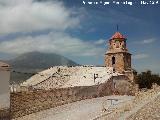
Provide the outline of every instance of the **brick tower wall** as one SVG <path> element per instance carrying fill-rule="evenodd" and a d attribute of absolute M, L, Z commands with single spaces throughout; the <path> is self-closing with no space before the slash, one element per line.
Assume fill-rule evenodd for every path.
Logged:
<path fill-rule="evenodd" d="M 120 73 L 124 73 L 124 71 L 131 70 L 131 55 L 128 53 L 109 53 L 105 55 L 105 65 L 108 67 L 114 67 L 115 71 Z M 116 64 L 112 65 L 112 59 L 113 55 L 115 58 L 115 63 Z"/>

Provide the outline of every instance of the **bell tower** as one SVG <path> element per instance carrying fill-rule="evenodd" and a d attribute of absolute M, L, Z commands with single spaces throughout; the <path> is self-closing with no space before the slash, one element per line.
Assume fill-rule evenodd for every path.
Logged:
<path fill-rule="evenodd" d="M 127 38 L 124 36 L 119 32 L 118 33 L 118 29 L 117 27 L 117 32 L 115 32 L 115 34 L 109 39 L 108 44 L 108 49 L 106 53 L 105 54 L 105 65 L 108 67 L 113 67 L 114 71 L 120 73 L 124 73 L 122 74 L 129 72 L 131 72 L 132 71 L 131 66 L 131 55 L 128 51 L 126 44 L 126 42 Z"/>

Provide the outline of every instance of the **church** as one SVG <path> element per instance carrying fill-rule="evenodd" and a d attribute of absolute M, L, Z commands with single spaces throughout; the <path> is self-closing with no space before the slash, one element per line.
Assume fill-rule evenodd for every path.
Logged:
<path fill-rule="evenodd" d="M 38 111 L 50 108 L 77 101 L 94 98 L 99 97 L 114 95 L 133 95 L 137 89 L 137 87 L 134 87 L 133 81 L 133 77 L 131 65 L 131 54 L 128 52 L 126 44 L 126 37 L 119 32 L 117 32 L 108 40 L 108 48 L 105 54 L 104 60 L 105 65 L 101 66 L 91 66 L 87 65 L 75 66 L 54 66 L 47 69 L 36 74 L 21 84 L 19 89 L 12 91 L 14 98 L 11 97 L 11 105 L 18 107 L 12 107 L 12 113 L 13 117 L 20 117 L 27 114 L 28 111 L 32 111 L 28 114 L 34 113 L 38 109 Z M 14 101 L 20 101 L 26 104 L 22 107 L 20 103 Z M 34 98 L 36 95 L 36 99 L 31 99 L 27 100 L 23 98 Z M 19 94 L 14 94 L 14 92 L 19 92 Z M 33 94 L 28 94 L 30 92 Z M 28 109 L 25 108 L 30 108 Z"/>
<path fill-rule="evenodd" d="M 101 66 L 91 66 L 87 65 L 83 66 L 84 65 L 78 66 L 54 66 L 43 71 L 33 76 L 24 82 L 23 82 L 22 86 L 30 86 L 35 88 L 36 89 L 46 89 L 46 90 L 54 88 L 65 88 L 79 86 L 92 86 L 101 84 L 105 83 L 114 77 L 115 78 L 119 80 L 129 80 L 133 82 L 133 78 L 134 79 L 132 70 L 131 65 L 131 55 L 128 51 L 126 43 L 126 37 L 119 32 L 117 31 L 108 41 L 108 48 L 106 52 L 104 57 L 105 65 Z"/>

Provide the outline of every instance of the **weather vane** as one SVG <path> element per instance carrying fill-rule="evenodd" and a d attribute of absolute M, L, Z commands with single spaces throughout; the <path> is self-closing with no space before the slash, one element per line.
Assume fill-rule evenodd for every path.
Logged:
<path fill-rule="evenodd" d="M 116 25 L 117 29 L 117 31 L 119 31 L 119 27 L 117 23 L 117 27 Z"/>

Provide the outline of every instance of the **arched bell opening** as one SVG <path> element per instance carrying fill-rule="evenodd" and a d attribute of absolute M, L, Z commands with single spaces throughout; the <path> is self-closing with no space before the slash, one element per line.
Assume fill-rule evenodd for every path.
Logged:
<path fill-rule="evenodd" d="M 113 55 L 112 60 L 112 65 L 116 64 L 115 63 L 115 57 Z"/>

